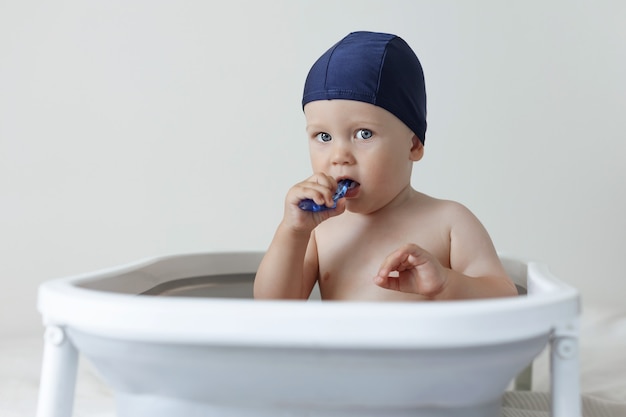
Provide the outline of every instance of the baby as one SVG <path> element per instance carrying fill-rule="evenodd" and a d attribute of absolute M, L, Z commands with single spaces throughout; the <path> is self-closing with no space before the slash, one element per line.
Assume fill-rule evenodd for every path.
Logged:
<path fill-rule="evenodd" d="M 286 197 L 283 218 L 257 272 L 254 285 L 254 297 L 261 299 L 307 299 L 317 281 L 323 300 L 443 300 L 511 296 L 518 294 L 515 286 L 504 271 L 487 231 L 473 214 L 459 203 L 437 199 L 416 191 L 410 184 L 413 163 L 423 158 L 426 126 L 426 98 L 423 73 L 419 60 L 404 40 L 395 35 L 369 32 L 354 32 L 342 39 L 317 60 L 307 76 L 302 103 L 305 115 L 311 162 L 314 175 L 290 188 Z M 350 180 L 344 199 L 332 200 L 339 181 Z M 306 211 L 299 207 L 304 199 L 329 208 L 321 211 Z"/>

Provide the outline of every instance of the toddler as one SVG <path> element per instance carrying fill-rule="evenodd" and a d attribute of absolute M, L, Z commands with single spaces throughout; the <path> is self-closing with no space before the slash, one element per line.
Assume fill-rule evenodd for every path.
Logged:
<path fill-rule="evenodd" d="M 473 214 L 461 204 L 431 197 L 415 190 L 410 183 L 413 164 L 423 158 L 426 127 L 426 98 L 423 73 L 419 60 L 404 40 L 395 35 L 369 32 L 354 32 L 342 39 L 316 61 L 306 79 L 302 104 L 305 116 L 313 175 L 292 187 L 286 195 L 283 218 L 257 272 L 254 284 L 254 297 L 261 299 L 307 299 L 317 281 L 323 300 L 443 300 L 511 296 L 518 294 L 515 286 L 505 273 L 487 231 Z M 329 208 L 322 211 L 304 211 L 298 204 L 307 199 Z M 351 180 L 344 197 L 335 202 L 333 198 L 339 181 Z"/>

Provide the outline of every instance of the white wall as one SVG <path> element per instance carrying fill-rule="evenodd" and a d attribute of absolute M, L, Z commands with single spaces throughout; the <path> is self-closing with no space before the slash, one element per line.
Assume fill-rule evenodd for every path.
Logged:
<path fill-rule="evenodd" d="M 487 1 L 246 1 L 78 1 L 0 1 L 0 280 L 0 335 L 27 336 L 41 331 L 35 306 L 37 285 L 44 280 L 118 264 L 142 257 L 176 252 L 265 249 L 279 220 L 286 188 L 310 173 L 299 99 L 308 67 L 330 45 L 352 30 L 388 31 L 402 35 L 420 56 L 426 74 L 429 108 L 426 157 L 415 166 L 414 186 L 432 195 L 462 201 L 486 224 L 499 250 L 547 262 L 558 276 L 581 288 L 586 303 L 621 303 L 626 289 L 626 278 L 621 261 L 626 250 L 626 167 L 626 118 L 626 7 L 622 1 L 545 1 L 513 2 Z"/>

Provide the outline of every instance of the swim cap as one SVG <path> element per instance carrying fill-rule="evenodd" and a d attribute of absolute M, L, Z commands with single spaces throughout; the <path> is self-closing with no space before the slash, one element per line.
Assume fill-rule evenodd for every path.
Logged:
<path fill-rule="evenodd" d="M 420 62 L 414 52 L 402 38 L 392 34 L 368 32 L 353 32 L 341 40 L 322 55 L 311 68 L 305 82 L 302 106 L 312 101 L 338 99 L 354 100 L 369 103 L 383 108 L 393 114 L 412 130 L 412 131 L 424 144 L 426 127 L 426 96 L 423 72 Z"/>

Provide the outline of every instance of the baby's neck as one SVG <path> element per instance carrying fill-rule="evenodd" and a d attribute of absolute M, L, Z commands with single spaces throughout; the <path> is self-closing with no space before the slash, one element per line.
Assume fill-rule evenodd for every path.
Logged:
<path fill-rule="evenodd" d="M 385 219 L 394 216 L 397 212 L 405 210 L 407 208 L 415 205 L 423 194 L 418 192 L 409 184 L 389 202 L 384 206 L 373 212 L 367 213 L 353 213 L 358 216 L 359 216 L 368 221 L 375 221 L 378 219 Z"/>

